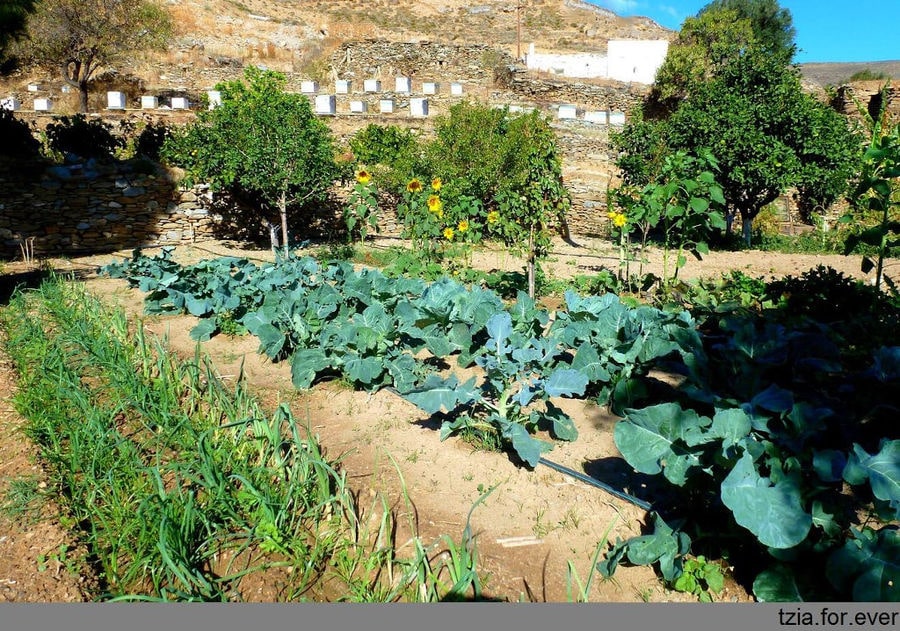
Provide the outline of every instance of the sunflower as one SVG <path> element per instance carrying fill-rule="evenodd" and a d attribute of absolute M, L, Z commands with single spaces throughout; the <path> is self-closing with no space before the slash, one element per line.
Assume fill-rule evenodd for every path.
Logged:
<path fill-rule="evenodd" d="M 437 192 L 438 191 L 440 191 L 442 186 L 442 182 L 440 178 L 437 177 L 432 180 L 431 185 L 432 189 Z"/>
<path fill-rule="evenodd" d="M 407 185 L 407 191 L 411 193 L 417 193 L 422 191 L 423 187 L 422 182 L 417 178 L 413 178 Z"/>
<path fill-rule="evenodd" d="M 364 168 L 359 168 L 356 173 L 356 180 L 361 184 L 366 185 L 370 182 L 372 175 Z"/>
<path fill-rule="evenodd" d="M 442 217 L 442 201 L 438 195 L 430 195 L 427 201 L 428 209 L 432 212 Z"/>
<path fill-rule="evenodd" d="M 613 219 L 613 223 L 615 227 L 621 228 L 626 224 L 627 220 L 625 215 L 621 213 L 617 213 Z"/>
<path fill-rule="evenodd" d="M 487 215 L 487 220 L 488 224 L 494 224 L 498 222 L 500 218 L 500 215 L 498 211 L 490 211 Z"/>
<path fill-rule="evenodd" d="M 468 220 L 464 219 L 459 222 L 457 229 L 460 233 L 466 232 L 469 228 L 469 224 Z"/>
<path fill-rule="evenodd" d="M 452 227 L 448 227 L 444 229 L 443 234 L 445 238 L 449 241 L 453 239 L 455 233 L 453 228 Z"/>

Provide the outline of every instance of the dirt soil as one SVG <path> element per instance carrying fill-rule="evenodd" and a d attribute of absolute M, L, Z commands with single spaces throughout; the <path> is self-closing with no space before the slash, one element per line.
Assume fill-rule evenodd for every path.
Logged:
<path fill-rule="evenodd" d="M 436 424 L 412 404 L 386 391 L 370 394 L 352 391 L 333 382 L 319 384 L 304 393 L 292 388 L 288 363 L 274 364 L 258 353 L 256 338 L 217 336 L 202 345 L 225 381 L 234 381 L 241 374 L 269 408 L 287 401 L 296 417 L 316 434 L 331 458 L 339 457 L 350 483 L 364 501 L 382 492 L 403 519 L 413 518 L 424 541 L 429 542 L 446 533 L 459 542 L 469 511 L 484 489 L 498 487 L 471 515 L 487 592 L 500 600 L 567 601 L 567 561 L 571 561 L 582 580 L 587 576 L 595 549 L 608 527 L 610 541 L 642 533 L 649 513 L 637 506 L 541 465 L 532 471 L 516 466 L 507 455 L 477 450 L 454 437 L 441 443 Z M 61 602 L 85 600 L 94 579 L 81 561 L 85 554 L 59 522 L 52 500 L 43 503 L 40 522 L 34 514 L 0 517 L 0 600 Z M 572 443 L 558 443 L 546 458 L 602 480 L 652 502 L 652 490 L 640 484 L 615 447 L 612 431 L 617 418 L 590 402 L 560 399 L 559 404 L 574 417 L 580 437 Z M 859 276 L 860 257 L 789 255 L 755 252 L 712 253 L 702 262 L 690 261 L 683 271 L 683 277 L 717 277 L 732 269 L 763 277 L 797 275 L 817 265 L 829 265 L 848 275 Z M 26 477 L 43 484 L 35 450 L 20 430 L 22 421 L 13 408 L 14 374 L 8 357 L 0 360 L 0 504 L 13 481 Z M 121 281 L 97 276 L 96 268 L 131 252 L 42 262 L 43 266 L 77 274 L 91 290 L 135 317 L 142 315 L 144 295 Z M 653 571 L 646 567 L 620 567 L 611 581 L 595 580 L 590 601 L 693 601 L 691 596 L 665 589 Z M 580 247 L 558 242 L 547 268 L 549 276 L 564 277 L 617 265 L 616 251 L 607 244 L 575 237 Z M 196 320 L 190 316 L 145 317 L 145 328 L 167 338 L 174 351 L 192 358 L 196 345 L 188 335 Z M 271 253 L 223 242 L 210 242 L 177 249 L 175 258 L 187 263 L 218 255 L 238 255 L 269 261 Z M 475 255 L 473 265 L 487 269 L 521 269 L 521 262 L 498 250 Z M 746 590 L 730 578 L 718 601 L 751 601 Z M 5 264 L 6 281 L 25 278 L 35 267 L 14 262 Z M 661 258 L 654 252 L 644 271 L 658 271 Z M 413 508 L 410 515 L 401 492 L 401 476 Z M 384 248 L 399 242 L 379 238 L 373 247 Z"/>

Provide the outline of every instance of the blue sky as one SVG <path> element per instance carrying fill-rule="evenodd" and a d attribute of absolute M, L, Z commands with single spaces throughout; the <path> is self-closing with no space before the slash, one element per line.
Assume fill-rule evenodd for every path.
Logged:
<path fill-rule="evenodd" d="M 791 12 L 799 51 L 794 60 L 799 63 L 812 62 L 854 62 L 900 60 L 900 0 L 780 0 L 779 5 Z M 622 16 L 643 15 L 670 29 L 678 30 L 685 18 L 695 15 L 710 0 L 587 0 L 593 4 L 607 8 Z"/>

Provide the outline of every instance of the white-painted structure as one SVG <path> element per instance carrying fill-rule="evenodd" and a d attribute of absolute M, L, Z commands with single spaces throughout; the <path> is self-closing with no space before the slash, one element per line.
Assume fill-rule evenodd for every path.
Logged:
<path fill-rule="evenodd" d="M 360 100 L 350 100 L 350 113 L 366 113 L 368 110 L 368 103 L 364 101 Z"/>
<path fill-rule="evenodd" d="M 438 92 L 439 84 L 435 82 L 423 82 L 423 94 L 428 95 L 436 95 Z"/>
<path fill-rule="evenodd" d="M 529 70 L 536 70 L 573 78 L 603 78 L 626 82 L 652 84 L 656 73 L 666 57 L 669 42 L 665 40 L 609 40 L 607 55 L 593 53 L 555 54 L 534 52 L 534 46 L 530 46 L 526 59 L 526 65 Z"/>
<path fill-rule="evenodd" d="M 463 83 L 459 82 L 451 82 L 451 96 L 462 96 L 464 91 Z"/>
<path fill-rule="evenodd" d="M 149 95 L 141 95 L 141 109 L 157 109 L 159 106 L 159 101 L 158 97 Z"/>
<path fill-rule="evenodd" d="M 37 92 L 41 90 L 41 86 L 39 84 L 31 83 L 33 84 L 28 84 L 27 89 L 28 92 Z"/>
<path fill-rule="evenodd" d="M 185 97 L 171 97 L 171 109 L 176 110 L 184 110 L 189 109 L 189 100 Z"/>
<path fill-rule="evenodd" d="M 364 82 L 364 91 L 367 93 L 376 93 L 381 92 L 381 81 L 374 79 L 366 79 Z"/>
<path fill-rule="evenodd" d="M 317 95 L 315 99 L 315 113 L 322 115 L 334 115 L 336 112 L 336 97 L 333 95 L 321 94 L 323 95 Z"/>
<path fill-rule="evenodd" d="M 208 109 L 212 110 L 216 107 L 222 105 L 222 96 L 220 91 L 216 90 L 207 90 Z"/>
<path fill-rule="evenodd" d="M 577 118 L 577 109 L 575 105 L 565 104 L 559 106 L 558 111 L 558 118 L 561 120 L 573 120 Z"/>
<path fill-rule="evenodd" d="M 584 121 L 595 124 L 606 125 L 607 123 L 607 111 L 586 111 L 584 115 Z"/>
<path fill-rule="evenodd" d="M 391 99 L 381 99 L 379 102 L 380 113 L 384 114 L 387 113 L 394 113 L 394 101 Z"/>
<path fill-rule="evenodd" d="M 52 101 L 48 98 L 38 98 L 34 100 L 34 111 L 51 111 L 53 106 Z"/>
<path fill-rule="evenodd" d="M 395 77 L 395 92 L 405 94 L 411 93 L 412 86 L 410 77 Z"/>
<path fill-rule="evenodd" d="M 107 108 L 114 110 L 124 110 L 126 106 L 126 96 L 123 92 L 111 91 L 107 91 Z"/>
<path fill-rule="evenodd" d="M 620 81 L 650 84 L 654 82 L 656 73 L 666 57 L 669 43 L 667 40 L 610 40 L 608 44 L 608 78 Z"/>
<path fill-rule="evenodd" d="M 12 111 L 17 111 L 20 109 L 21 105 L 20 101 L 14 97 L 8 97 L 0 100 L 0 109 Z"/>
<path fill-rule="evenodd" d="M 609 116 L 609 125 L 616 125 L 620 126 L 625 125 L 626 117 L 624 112 L 611 112 Z"/>
<path fill-rule="evenodd" d="M 335 94 L 349 94 L 351 89 L 351 80 L 335 80 Z"/>
<path fill-rule="evenodd" d="M 429 113 L 429 103 L 427 98 L 410 98 L 410 115 L 417 117 L 426 117 Z"/>
<path fill-rule="evenodd" d="M 301 93 L 306 94 L 314 94 L 318 92 L 319 87 L 317 81 L 306 80 L 301 82 Z"/>

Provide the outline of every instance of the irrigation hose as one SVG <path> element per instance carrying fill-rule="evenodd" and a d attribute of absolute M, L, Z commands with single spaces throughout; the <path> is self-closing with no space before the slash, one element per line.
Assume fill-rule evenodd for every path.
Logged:
<path fill-rule="evenodd" d="M 618 498 L 633 504 L 645 510 L 650 511 L 652 507 L 650 503 L 611 486 L 601 481 L 572 469 L 540 457 L 537 464 L 542 464 L 558 472 L 605 491 L 610 494 Z M 382 389 L 402 398 L 402 394 L 391 385 Z"/>

